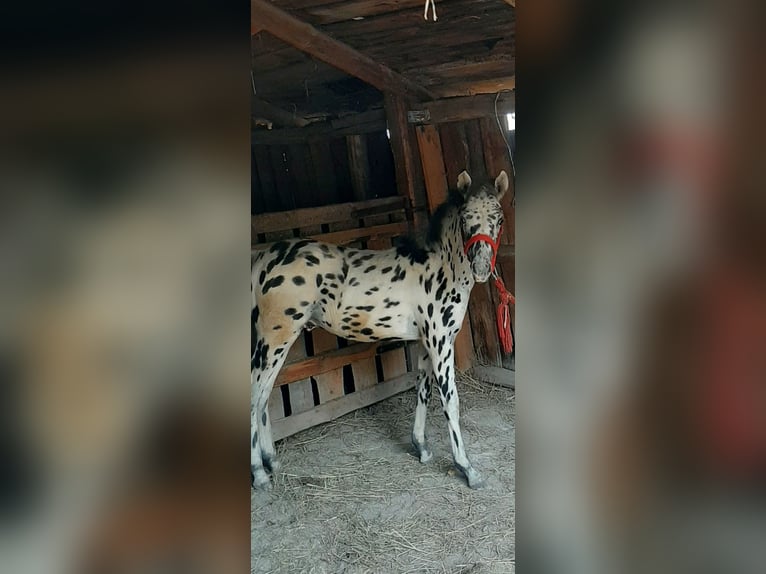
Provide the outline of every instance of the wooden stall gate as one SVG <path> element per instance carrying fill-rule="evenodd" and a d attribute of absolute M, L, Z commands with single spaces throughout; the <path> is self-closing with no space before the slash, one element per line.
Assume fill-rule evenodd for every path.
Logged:
<path fill-rule="evenodd" d="M 397 342 L 353 343 L 319 328 L 303 333 L 289 351 L 286 362 L 277 378 L 269 402 L 274 441 L 316 425 L 333 420 L 344 414 L 387 398 L 414 386 L 416 363 L 414 345 Z M 265 249 L 275 241 L 299 237 L 312 238 L 339 245 L 352 245 L 360 248 L 381 249 L 391 247 L 393 238 L 410 233 L 404 197 L 393 197 L 256 215 L 252 217 L 252 250 Z"/>

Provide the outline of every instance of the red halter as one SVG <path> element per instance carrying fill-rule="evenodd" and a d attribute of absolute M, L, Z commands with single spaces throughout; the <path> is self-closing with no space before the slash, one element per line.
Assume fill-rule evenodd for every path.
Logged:
<path fill-rule="evenodd" d="M 499 292 L 500 302 L 497 308 L 497 324 L 500 340 L 505 353 L 510 353 L 513 349 L 513 338 L 511 328 L 511 323 L 509 305 L 515 305 L 515 299 L 514 295 L 507 291 L 501 278 L 495 272 L 495 267 L 502 229 L 502 225 L 499 231 L 497 240 L 493 240 L 490 236 L 482 234 L 478 234 L 471 237 L 465 244 L 464 250 L 466 254 L 472 245 L 479 242 L 486 242 L 491 246 L 493 253 L 491 264 L 492 273 L 495 278 L 495 284 Z"/>
<path fill-rule="evenodd" d="M 498 240 L 493 240 L 490 236 L 483 234 L 476 234 L 467 240 L 464 247 L 464 253 L 467 255 L 469 248 L 474 244 L 480 242 L 488 243 L 491 247 L 493 253 L 491 263 L 491 271 L 494 272 L 499 245 L 502 234 L 502 226 L 501 224 L 498 234 Z"/>

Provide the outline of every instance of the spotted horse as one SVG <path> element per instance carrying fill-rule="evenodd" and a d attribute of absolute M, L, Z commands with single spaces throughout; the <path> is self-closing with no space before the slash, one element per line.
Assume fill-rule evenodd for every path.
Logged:
<path fill-rule="evenodd" d="M 277 242 L 253 257 L 251 275 L 252 306 L 251 377 L 251 462 L 252 484 L 255 489 L 271 489 L 269 473 L 276 473 L 277 466 L 267 405 L 268 398 L 288 350 L 303 330 L 318 326 L 348 340 L 370 342 L 384 340 L 420 341 L 424 350 L 418 361 L 417 400 L 412 441 L 422 463 L 433 458 L 425 437 L 425 421 L 432 383 L 436 383 L 449 429 L 454 462 L 472 488 L 484 487 L 484 481 L 467 457 L 459 423 L 459 401 L 455 384 L 454 341 L 463 321 L 474 282 L 485 282 L 493 272 L 503 220 L 500 200 L 509 187 L 508 176 L 503 170 L 494 181 L 474 188 L 468 172 L 458 175 L 457 188 L 432 216 L 426 240 L 422 245 L 409 238 L 395 248 L 381 251 L 363 250 L 302 239 Z"/>

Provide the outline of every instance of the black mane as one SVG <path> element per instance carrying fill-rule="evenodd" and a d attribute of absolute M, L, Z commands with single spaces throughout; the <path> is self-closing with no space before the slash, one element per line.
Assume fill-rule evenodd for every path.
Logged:
<path fill-rule="evenodd" d="M 429 219 L 429 223 L 426 236 L 425 245 L 421 245 L 414 237 L 410 236 L 403 237 L 398 240 L 396 248 L 399 255 L 409 258 L 412 262 L 423 263 L 427 260 L 428 253 L 432 247 L 438 244 L 440 240 L 445 220 L 454 209 L 458 209 L 466 202 L 463 194 L 455 190 L 450 190 L 447 200 L 439 206 Z"/>

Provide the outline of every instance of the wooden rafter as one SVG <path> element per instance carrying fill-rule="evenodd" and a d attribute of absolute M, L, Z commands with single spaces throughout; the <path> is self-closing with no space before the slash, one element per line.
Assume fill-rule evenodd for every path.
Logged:
<path fill-rule="evenodd" d="M 273 105 L 253 95 L 251 101 L 251 114 L 255 117 L 261 117 L 272 121 L 278 125 L 282 126 L 297 127 L 304 127 L 310 123 L 306 118 Z"/>
<path fill-rule="evenodd" d="M 506 90 L 515 90 L 515 75 L 491 79 L 465 82 L 453 84 L 449 84 L 439 88 L 437 93 L 441 98 L 461 96 L 471 96 L 480 94 L 495 93 Z"/>
<path fill-rule="evenodd" d="M 413 105 L 408 112 L 408 122 L 414 124 L 439 124 L 449 122 L 462 121 L 487 117 L 494 117 L 495 113 L 504 114 L 515 111 L 515 92 L 503 92 L 498 95 L 492 94 L 483 94 L 472 96 L 447 98 Z"/>
<path fill-rule="evenodd" d="M 434 95 L 428 90 L 345 44 L 334 39 L 306 23 L 292 16 L 264 0 L 251 0 L 251 29 L 261 28 L 283 41 L 317 59 L 327 63 L 342 71 L 358 78 L 382 91 L 411 96 L 420 99 L 434 99 Z"/>

